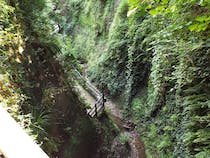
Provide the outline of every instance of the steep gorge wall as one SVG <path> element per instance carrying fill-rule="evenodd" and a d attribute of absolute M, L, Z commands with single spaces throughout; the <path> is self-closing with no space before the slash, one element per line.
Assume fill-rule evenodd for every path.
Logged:
<path fill-rule="evenodd" d="M 209 114 L 210 70 L 210 56 L 208 35 L 209 31 L 208 11 L 209 7 L 205 0 L 201 4 L 196 1 L 189 1 L 185 3 L 184 1 L 174 2 L 175 1 L 149 2 L 129 1 L 124 0 L 120 1 L 109 0 L 105 1 L 90 1 L 86 0 L 81 3 L 81 9 L 76 18 L 76 24 L 71 33 L 73 50 L 82 63 L 87 62 L 88 66 L 88 75 L 96 84 L 105 86 L 106 92 L 113 96 L 117 96 L 123 99 L 123 107 L 126 117 L 135 121 L 138 125 L 138 129 L 145 142 L 148 156 L 169 157 L 208 157 L 209 153 Z M 207 19 L 202 21 L 202 17 Z M 192 11 L 196 9 L 196 13 Z"/>

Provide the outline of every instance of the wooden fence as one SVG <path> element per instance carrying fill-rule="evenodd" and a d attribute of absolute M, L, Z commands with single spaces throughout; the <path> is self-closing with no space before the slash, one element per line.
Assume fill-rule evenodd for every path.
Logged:
<path fill-rule="evenodd" d="M 105 108 L 105 99 L 103 94 L 96 102 L 94 106 L 88 111 L 88 115 L 92 117 L 98 117 L 104 112 Z"/>
<path fill-rule="evenodd" d="M 92 85 L 88 79 L 83 77 L 77 69 L 74 69 L 75 73 L 76 73 L 76 77 L 79 81 L 83 83 L 84 88 L 97 100 L 93 107 L 91 109 L 87 110 L 88 115 L 92 117 L 98 117 L 104 112 L 105 108 L 105 104 L 106 100 L 103 92 L 102 94 L 96 87 Z"/>

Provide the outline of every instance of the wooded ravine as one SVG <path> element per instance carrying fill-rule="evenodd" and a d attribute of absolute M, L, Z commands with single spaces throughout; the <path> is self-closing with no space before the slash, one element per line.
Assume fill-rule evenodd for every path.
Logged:
<path fill-rule="evenodd" d="M 210 153 L 210 21 L 210 0 L 0 0 L 0 103 L 47 154 L 51 158 L 185 158 L 210 158 Z M 102 111 L 94 110 L 97 104 Z"/>

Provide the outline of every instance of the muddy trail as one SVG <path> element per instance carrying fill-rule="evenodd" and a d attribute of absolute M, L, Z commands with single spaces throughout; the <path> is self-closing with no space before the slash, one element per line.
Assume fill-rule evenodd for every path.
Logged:
<path fill-rule="evenodd" d="M 107 113 L 109 117 L 120 130 L 121 134 L 125 134 L 128 139 L 128 143 L 130 147 L 130 153 L 128 157 L 131 158 L 146 158 L 145 149 L 145 147 L 139 135 L 135 129 L 135 124 L 131 122 L 127 121 L 126 122 L 123 118 L 122 111 L 118 108 L 119 106 L 113 101 L 109 99 L 108 98 L 105 104 L 105 110 Z M 96 97 L 92 96 L 94 95 L 89 94 L 89 92 L 81 86 L 82 85 L 77 84 L 76 89 L 81 96 L 90 106 L 94 106 L 94 102 L 96 102 Z M 91 82 L 91 87 L 92 85 L 95 89 L 96 87 L 92 84 Z"/>

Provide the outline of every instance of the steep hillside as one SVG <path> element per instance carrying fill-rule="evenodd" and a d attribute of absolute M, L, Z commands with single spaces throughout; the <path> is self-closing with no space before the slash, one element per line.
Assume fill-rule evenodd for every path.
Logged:
<path fill-rule="evenodd" d="M 210 153 L 209 143 L 210 139 L 209 132 L 209 115 L 210 71 L 209 30 L 209 3 L 206 1 L 192 0 L 186 1 L 182 0 L 178 1 L 169 0 L 159 1 L 155 1 L 123 0 L 119 1 L 109 0 L 105 1 L 91 0 L 83 1 L 70 1 L 69 5 L 73 14 L 69 17 L 73 20 L 69 22 L 69 34 L 72 38 L 72 50 L 80 61 L 86 72 L 88 77 L 100 87 L 103 86 L 108 94 L 120 100 L 126 118 L 134 120 L 138 125 L 138 129 L 145 142 L 148 157 L 208 157 Z"/>

